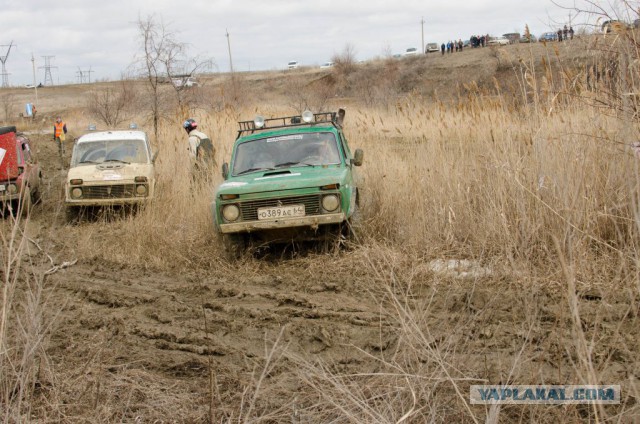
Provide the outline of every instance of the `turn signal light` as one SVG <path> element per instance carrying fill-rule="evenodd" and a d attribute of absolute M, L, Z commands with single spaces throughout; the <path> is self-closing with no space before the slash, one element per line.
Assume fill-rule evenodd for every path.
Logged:
<path fill-rule="evenodd" d="M 239 195 L 237 194 L 221 194 L 220 197 L 223 200 L 231 200 L 239 198 Z"/>
<path fill-rule="evenodd" d="M 71 179 L 70 182 L 71 185 L 81 185 L 83 184 L 83 180 L 81 179 Z"/>
<path fill-rule="evenodd" d="M 321 190 L 328 190 L 339 189 L 340 185 L 339 183 L 335 183 L 333 184 L 325 185 L 320 187 Z"/>
<path fill-rule="evenodd" d="M 136 176 L 134 179 L 135 182 L 139 183 L 143 182 L 147 182 L 148 180 L 146 176 Z"/>

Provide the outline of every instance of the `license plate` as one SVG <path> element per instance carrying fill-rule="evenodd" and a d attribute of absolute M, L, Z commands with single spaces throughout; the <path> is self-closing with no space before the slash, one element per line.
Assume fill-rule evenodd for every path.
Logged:
<path fill-rule="evenodd" d="M 5 185 L 0 185 L 0 192 L 5 191 Z"/>
<path fill-rule="evenodd" d="M 257 211 L 258 219 L 261 220 L 276 219 L 281 218 L 298 217 L 305 216 L 305 205 L 288 205 L 286 206 L 272 207 L 268 207 L 258 208 Z"/>

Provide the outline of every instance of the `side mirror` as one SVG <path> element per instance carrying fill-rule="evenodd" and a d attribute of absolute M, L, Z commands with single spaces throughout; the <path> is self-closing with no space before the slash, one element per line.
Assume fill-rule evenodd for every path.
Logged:
<path fill-rule="evenodd" d="M 364 154 L 362 150 L 363 149 L 356 149 L 355 152 L 354 156 L 351 160 L 351 163 L 356 166 L 361 166 L 363 162 L 363 158 Z"/>
<path fill-rule="evenodd" d="M 343 108 L 339 108 L 338 111 L 337 120 L 337 124 L 340 126 L 342 126 L 344 122 L 344 119 L 346 114 L 346 110 Z"/>
<path fill-rule="evenodd" d="M 159 152 L 157 151 L 153 154 L 152 159 L 152 163 L 156 163 L 155 162 Z"/>
<path fill-rule="evenodd" d="M 229 166 L 226 162 L 222 164 L 222 175 L 225 180 L 228 178 L 229 170 Z"/>

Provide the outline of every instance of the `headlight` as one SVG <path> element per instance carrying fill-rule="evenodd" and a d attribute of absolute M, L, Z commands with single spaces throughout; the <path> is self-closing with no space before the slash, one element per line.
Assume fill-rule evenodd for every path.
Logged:
<path fill-rule="evenodd" d="M 146 185 L 142 184 L 138 185 L 136 185 L 136 194 L 140 196 L 142 196 L 146 195 L 148 190 Z"/>
<path fill-rule="evenodd" d="M 336 210 L 340 205 L 339 197 L 337 195 L 333 194 L 328 194 L 330 195 L 325 195 L 322 199 L 322 206 L 326 211 L 331 212 Z"/>
<path fill-rule="evenodd" d="M 239 218 L 240 212 L 240 211 L 237 205 L 231 204 L 232 205 L 227 205 L 223 207 L 222 212 L 223 217 L 227 221 L 235 221 Z"/>
<path fill-rule="evenodd" d="M 71 190 L 71 197 L 75 199 L 78 199 L 82 197 L 82 189 L 78 187 L 76 187 Z"/>
<path fill-rule="evenodd" d="M 9 194 L 13 194 L 17 193 L 18 189 L 17 185 L 15 184 L 9 184 L 7 188 L 7 190 Z"/>

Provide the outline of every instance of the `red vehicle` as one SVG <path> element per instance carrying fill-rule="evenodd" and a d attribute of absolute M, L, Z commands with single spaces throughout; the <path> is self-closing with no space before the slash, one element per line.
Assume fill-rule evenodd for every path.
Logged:
<path fill-rule="evenodd" d="M 17 132 L 15 126 L 0 127 L 0 203 L 3 210 L 9 208 L 16 211 L 22 206 L 22 211 L 27 212 L 32 204 L 40 199 L 41 178 L 42 176 L 40 168 L 31 151 L 29 139 L 21 133 Z"/>

